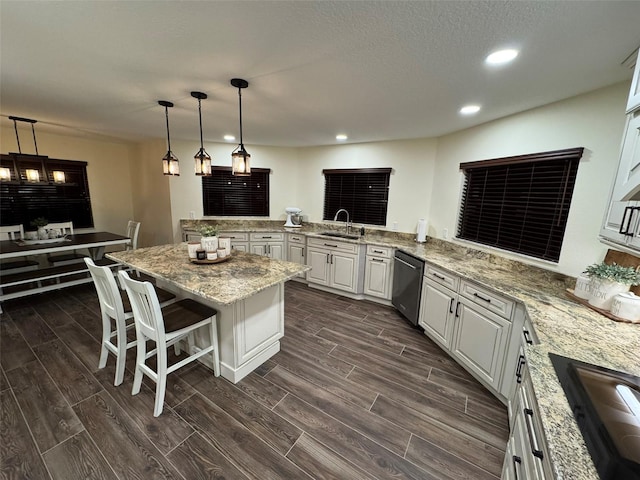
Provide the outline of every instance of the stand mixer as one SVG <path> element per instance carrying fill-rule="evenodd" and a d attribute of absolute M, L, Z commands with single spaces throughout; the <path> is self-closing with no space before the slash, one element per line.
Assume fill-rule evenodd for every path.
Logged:
<path fill-rule="evenodd" d="M 303 211 L 299 208 L 295 207 L 286 207 L 285 210 L 287 217 L 286 224 L 285 222 L 284 227 L 301 227 L 301 222 L 300 213 Z"/>

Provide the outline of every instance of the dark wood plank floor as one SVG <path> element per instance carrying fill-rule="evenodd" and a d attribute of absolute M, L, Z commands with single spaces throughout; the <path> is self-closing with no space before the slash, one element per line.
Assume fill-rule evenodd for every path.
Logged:
<path fill-rule="evenodd" d="M 198 364 L 185 367 L 169 377 L 165 408 L 161 417 L 153 418 L 154 385 L 146 382 L 138 396 L 131 396 L 133 353 L 129 353 L 124 384 L 113 387 L 114 362 L 111 356 L 106 368 L 98 371 L 101 329 L 97 297 L 91 284 L 4 303 L 0 323 L 0 479 L 145 479 L 154 478 L 203 479 L 207 478 L 252 479 L 498 479 L 508 434 L 506 408 L 417 329 L 412 328 L 391 308 L 320 292 L 291 281 L 286 285 L 285 334 L 279 353 L 235 386 Z"/>

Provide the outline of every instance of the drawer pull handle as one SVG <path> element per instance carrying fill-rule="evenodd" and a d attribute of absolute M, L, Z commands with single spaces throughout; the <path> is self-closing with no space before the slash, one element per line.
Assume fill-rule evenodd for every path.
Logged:
<path fill-rule="evenodd" d="M 336 248 L 339 246 L 337 245 L 324 243 L 324 246 L 335 248 Z"/>
<path fill-rule="evenodd" d="M 524 355 L 519 355 L 518 363 L 516 371 L 516 376 L 517 382 L 519 385 L 522 381 L 522 368 L 526 363 Z"/>
<path fill-rule="evenodd" d="M 377 262 L 382 262 L 383 264 L 384 260 L 383 259 L 373 258 L 371 258 L 372 261 Z"/>
<path fill-rule="evenodd" d="M 515 480 L 517 480 L 520 478 L 518 474 L 518 471 L 522 462 L 521 458 L 515 455 L 513 455 L 512 460 L 513 464 L 513 468 Z"/>
<path fill-rule="evenodd" d="M 526 329 L 523 329 L 523 334 L 525 341 L 528 345 L 532 345 L 533 343 L 533 342 L 530 336 L 530 332 Z"/>
<path fill-rule="evenodd" d="M 525 422 L 532 454 L 540 459 L 543 459 L 543 452 L 538 448 L 537 441 L 534 434 L 533 425 L 533 411 L 529 408 L 524 408 Z"/>
<path fill-rule="evenodd" d="M 432 275 L 437 278 L 443 281 L 447 280 L 445 278 L 445 277 L 434 272 L 433 271 Z"/>
<path fill-rule="evenodd" d="M 480 295 L 476 292 L 475 293 L 474 291 L 473 296 L 481 300 L 486 302 L 491 303 L 491 299 L 490 298 L 486 298 Z"/>
<path fill-rule="evenodd" d="M 272 236 L 262 236 L 262 239 L 272 239 Z"/>
<path fill-rule="evenodd" d="M 374 254 L 375 253 L 383 254 L 386 252 L 379 250 L 372 250 Z"/>
<path fill-rule="evenodd" d="M 453 307 L 455 300 L 454 298 L 451 298 L 449 312 L 452 313 L 453 313 Z"/>

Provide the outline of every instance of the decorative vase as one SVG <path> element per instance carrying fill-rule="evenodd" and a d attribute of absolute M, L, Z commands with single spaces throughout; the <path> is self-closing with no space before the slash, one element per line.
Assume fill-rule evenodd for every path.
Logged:
<path fill-rule="evenodd" d="M 574 295 L 585 300 L 589 300 L 591 293 L 591 279 L 587 274 L 582 274 L 578 277 L 577 277 L 574 291 Z"/>
<path fill-rule="evenodd" d="M 48 233 L 44 226 L 40 226 L 42 227 L 38 227 L 37 231 L 37 235 L 39 240 L 43 240 L 48 239 Z"/>
<path fill-rule="evenodd" d="M 620 283 L 605 279 L 597 278 L 592 278 L 590 286 L 591 286 L 591 293 L 588 302 L 592 306 L 606 310 L 610 310 L 612 305 L 613 298 L 620 293 L 623 293 L 630 290 L 630 285 Z"/>
<path fill-rule="evenodd" d="M 210 237 L 202 237 L 201 240 L 201 245 L 204 250 L 208 252 L 212 252 L 210 251 L 216 252 L 218 248 L 218 238 L 217 236 L 214 236 Z"/>

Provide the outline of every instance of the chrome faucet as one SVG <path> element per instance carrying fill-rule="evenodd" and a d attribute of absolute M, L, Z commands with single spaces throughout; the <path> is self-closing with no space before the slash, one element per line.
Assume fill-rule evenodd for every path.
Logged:
<path fill-rule="evenodd" d="M 351 226 L 349 220 L 349 214 L 347 210 L 345 209 L 339 209 L 336 213 L 334 217 L 334 221 L 337 221 L 338 215 L 342 212 L 346 213 L 347 218 L 345 223 L 346 233 L 349 234 Z"/>

